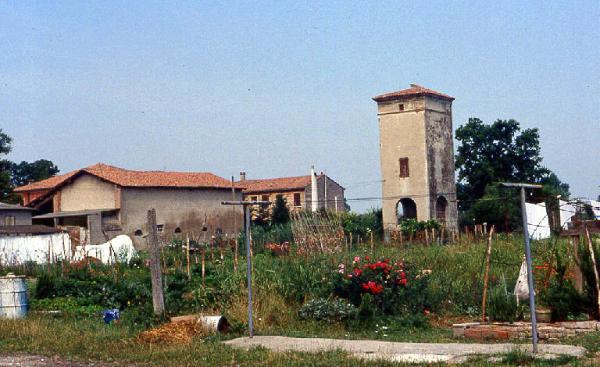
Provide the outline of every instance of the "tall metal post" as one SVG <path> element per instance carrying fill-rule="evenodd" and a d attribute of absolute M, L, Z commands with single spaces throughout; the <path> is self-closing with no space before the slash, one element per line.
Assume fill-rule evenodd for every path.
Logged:
<path fill-rule="evenodd" d="M 528 229 L 528 225 L 526 207 L 525 187 L 521 187 L 520 191 L 521 201 L 521 207 L 523 223 L 523 228 L 525 243 L 525 251 L 527 268 L 529 295 L 529 301 L 531 318 L 532 338 L 532 345 L 533 353 L 537 353 L 538 349 L 537 346 L 538 342 L 537 325 L 534 291 L 534 281 L 532 269 L 532 260 L 530 244 L 530 239 Z"/>
<path fill-rule="evenodd" d="M 535 300 L 534 281 L 532 267 L 532 260 L 530 244 L 530 238 L 528 230 L 528 225 L 526 209 L 526 203 L 525 188 L 542 188 L 541 185 L 514 183 L 502 183 L 503 186 L 508 187 L 515 187 L 520 188 L 520 195 L 523 227 L 527 272 L 529 295 L 529 302 L 531 319 L 532 337 L 532 349 L 533 353 L 538 353 L 538 344 L 537 321 L 535 310 Z"/>
<path fill-rule="evenodd" d="M 252 296 L 252 264 L 250 242 L 250 213 L 249 206 L 254 205 L 269 205 L 270 201 L 222 201 L 222 205 L 243 205 L 244 217 L 245 241 L 247 265 L 247 278 L 248 300 L 248 314 L 249 336 L 251 339 L 254 333 L 253 328 L 253 319 Z"/>
<path fill-rule="evenodd" d="M 250 243 L 250 217 L 248 205 L 243 205 L 245 220 L 245 244 L 246 248 L 247 270 L 247 278 L 248 300 L 248 309 L 249 337 L 252 338 L 253 336 L 253 318 L 252 295 L 252 283 L 251 279 L 252 269 L 252 265 Z"/>

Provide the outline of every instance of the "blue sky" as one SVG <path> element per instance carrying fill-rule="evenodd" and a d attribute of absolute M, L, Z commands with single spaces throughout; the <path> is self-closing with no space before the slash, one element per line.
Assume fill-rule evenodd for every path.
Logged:
<path fill-rule="evenodd" d="M 306 174 L 312 164 L 347 187 L 347 198 L 380 196 L 380 175 L 376 107 L 371 97 L 416 83 L 454 96 L 454 128 L 475 116 L 487 121 L 514 118 L 525 128 L 539 127 L 544 164 L 570 184 L 573 195 L 595 198 L 600 192 L 600 5 L 599 1 L 455 2 L 451 1 L 337 2 L 155 2 L 149 1 L 59 2 L 2 1 L 0 11 L 0 127 L 15 139 L 11 160 L 51 159 L 63 172 L 100 162 L 133 169 L 153 169 L 211 171 L 227 178 L 244 169 L 250 178 Z M 363 210 L 380 203 L 376 200 L 352 203 L 353 209 Z"/>

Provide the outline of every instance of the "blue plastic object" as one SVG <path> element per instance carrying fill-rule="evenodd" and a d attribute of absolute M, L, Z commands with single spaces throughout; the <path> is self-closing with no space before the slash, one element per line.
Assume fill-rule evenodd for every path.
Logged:
<path fill-rule="evenodd" d="M 103 311 L 103 319 L 105 324 L 109 324 L 113 321 L 119 320 L 120 318 L 120 313 L 119 309 L 108 309 Z"/>

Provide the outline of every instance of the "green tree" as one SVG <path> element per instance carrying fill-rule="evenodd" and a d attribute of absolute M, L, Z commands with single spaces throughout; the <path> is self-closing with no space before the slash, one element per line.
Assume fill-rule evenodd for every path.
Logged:
<path fill-rule="evenodd" d="M 20 164 L 13 163 L 11 171 L 12 175 L 11 182 L 14 187 L 16 187 L 28 184 L 32 182 L 43 180 L 56 175 L 59 171 L 58 167 L 51 161 L 43 159 L 41 159 L 30 163 L 23 160 Z"/>
<path fill-rule="evenodd" d="M 288 207 L 286 201 L 282 195 L 277 195 L 275 203 L 272 211 L 271 222 L 273 225 L 279 224 L 283 224 L 288 223 L 290 219 L 290 215 Z"/>
<path fill-rule="evenodd" d="M 477 118 L 470 118 L 467 123 L 456 130 L 456 138 L 459 143 L 455 159 L 459 182 L 457 190 L 460 208 L 463 212 L 462 223 L 469 222 L 474 218 L 476 222 L 487 222 L 500 228 L 511 229 L 518 224 L 518 198 L 512 193 L 500 188 L 497 184 L 503 181 L 541 183 L 545 188 L 535 193 L 535 201 L 541 201 L 560 195 L 564 198 L 569 197 L 569 186 L 561 182 L 555 174 L 541 164 L 542 161 L 538 128 L 521 130 L 519 122 L 512 120 L 497 120 L 490 125 Z"/>
<path fill-rule="evenodd" d="M 14 201 L 11 198 L 12 187 L 11 182 L 11 174 L 12 162 L 5 159 L 0 159 L 0 200 L 5 201 Z M 6 155 L 11 152 L 12 148 L 12 138 L 10 137 L 0 128 L 0 157 Z"/>
<path fill-rule="evenodd" d="M 48 160 L 41 159 L 31 163 L 24 161 L 18 164 L 4 158 L 0 158 L 0 201 L 18 203 L 19 199 L 13 192 L 14 187 L 25 185 L 35 181 L 42 180 L 56 175 L 59 171 L 58 167 L 52 162 Z M 12 138 L 5 133 L 0 128 L 0 157 L 5 156 L 12 151 Z"/>

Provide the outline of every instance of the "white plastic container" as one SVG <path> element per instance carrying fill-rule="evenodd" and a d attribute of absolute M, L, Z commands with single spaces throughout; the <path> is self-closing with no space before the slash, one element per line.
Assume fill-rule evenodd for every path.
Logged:
<path fill-rule="evenodd" d="M 0 278 L 0 318 L 9 319 L 16 319 L 25 317 L 28 310 L 28 304 L 27 287 L 25 279 L 25 276 L 16 276 L 10 273 Z"/>
<path fill-rule="evenodd" d="M 210 332 L 214 332 L 225 333 L 229 330 L 229 324 L 224 316 L 200 316 L 198 320 L 201 324 L 204 329 Z"/>

